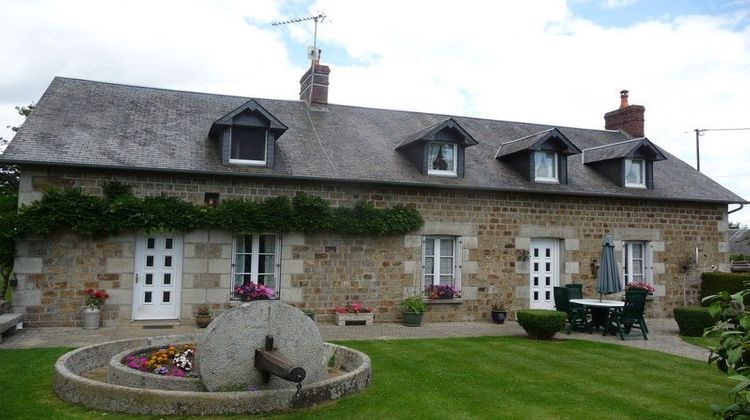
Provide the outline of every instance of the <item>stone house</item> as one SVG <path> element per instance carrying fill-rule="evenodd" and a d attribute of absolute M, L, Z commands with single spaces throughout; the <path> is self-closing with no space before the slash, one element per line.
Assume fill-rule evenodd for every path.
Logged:
<path fill-rule="evenodd" d="M 18 242 L 15 270 L 18 281 L 12 303 L 31 326 L 78 326 L 84 287 L 106 288 L 111 295 L 103 312 L 106 326 L 137 322 L 190 322 L 196 306 L 209 303 L 216 311 L 236 304 L 232 286 L 250 281 L 276 288 L 280 300 L 315 311 L 321 320 L 331 320 L 334 307 L 356 299 L 376 308 L 376 322 L 398 321 L 397 301 L 432 284 L 452 284 L 461 290 L 460 298 L 432 303 L 426 315 L 426 321 L 487 320 L 491 303 L 502 302 L 511 310 L 553 307 L 552 286 L 583 282 L 585 295 L 595 295 L 595 272 L 604 234 L 611 234 L 616 242 L 623 281 L 646 281 L 657 288 L 648 310 L 650 316 L 668 316 L 686 293 L 695 302 L 696 289 L 683 290 L 681 277 L 684 264 L 700 250 L 701 262 L 728 270 L 727 227 L 728 205 L 745 201 L 644 137 L 644 107 L 628 104 L 627 91 L 621 92 L 621 107 L 605 115 L 606 130 L 586 129 L 328 104 L 329 67 L 317 64 L 302 77 L 300 101 L 250 98 L 148 88 L 56 77 L 1 158 L 21 166 L 20 203 L 37 201 L 49 185 L 75 187 L 100 196 L 106 182 L 116 181 L 129 185 L 137 196 L 169 195 L 197 204 L 233 198 L 256 199 L 307 192 L 327 200 L 333 206 L 350 206 L 363 199 L 384 207 L 400 204 L 417 209 L 425 220 L 423 228 L 407 234 L 376 237 L 326 233 L 232 232 L 205 228 L 188 232 L 130 232 L 98 239 L 61 230 L 48 237 L 27 237 Z"/>

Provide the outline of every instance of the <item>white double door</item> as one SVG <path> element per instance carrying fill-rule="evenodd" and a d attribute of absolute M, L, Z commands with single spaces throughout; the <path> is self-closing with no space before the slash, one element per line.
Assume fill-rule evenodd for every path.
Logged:
<path fill-rule="evenodd" d="M 181 235 L 173 234 L 139 234 L 136 241 L 135 256 L 135 272 L 133 290 L 133 320 L 150 320 L 179 319 L 180 313 L 182 262 L 182 255 L 183 243 Z"/>
<path fill-rule="evenodd" d="M 554 298 L 553 287 L 559 286 L 560 268 L 560 262 L 559 253 L 560 244 L 559 240 L 550 238 L 531 239 L 529 260 L 530 282 L 530 309 L 554 309 Z"/>

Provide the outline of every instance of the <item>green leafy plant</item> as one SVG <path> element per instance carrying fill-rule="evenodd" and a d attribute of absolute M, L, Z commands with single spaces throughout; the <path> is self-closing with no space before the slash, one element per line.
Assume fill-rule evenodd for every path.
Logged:
<path fill-rule="evenodd" d="M 531 337 L 536 339 L 549 340 L 558 332 L 564 328 L 566 320 L 566 315 L 564 312 L 548 310 L 534 309 L 527 309 L 523 310 L 519 310 L 516 314 L 518 322 Z"/>
<path fill-rule="evenodd" d="M 399 303 L 399 310 L 403 313 L 421 313 L 426 312 L 427 306 L 422 297 L 418 295 L 414 295 L 406 298 Z"/>
<path fill-rule="evenodd" d="M 710 304 L 709 310 L 712 316 L 719 319 L 716 325 L 706 332 L 706 336 L 720 336 L 719 344 L 710 348 L 709 363 L 715 363 L 720 372 L 727 374 L 733 374 L 729 378 L 738 383 L 730 390 L 730 396 L 734 399 L 734 403 L 724 407 L 715 404 L 711 406 L 714 413 L 725 418 L 750 418 L 750 309 L 744 304 L 745 296 L 750 295 L 750 282 L 745 282 L 743 290 L 732 294 L 726 291 L 722 291 L 714 295 L 706 297 L 703 301 Z"/>
<path fill-rule="evenodd" d="M 715 323 L 708 308 L 699 306 L 686 306 L 684 307 L 675 307 L 673 311 L 675 320 L 678 324 L 680 335 L 694 337 L 702 337 L 706 329 L 712 327 Z"/>

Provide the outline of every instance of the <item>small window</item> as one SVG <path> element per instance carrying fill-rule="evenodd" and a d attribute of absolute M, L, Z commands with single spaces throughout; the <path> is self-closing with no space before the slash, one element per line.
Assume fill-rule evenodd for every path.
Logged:
<path fill-rule="evenodd" d="M 625 159 L 625 186 L 627 187 L 646 188 L 645 179 L 645 162 L 641 159 Z"/>
<path fill-rule="evenodd" d="M 455 144 L 433 142 L 428 144 L 428 175 L 449 176 L 457 176 L 457 145 Z"/>
<path fill-rule="evenodd" d="M 534 152 L 534 165 L 535 181 L 540 182 L 559 182 L 557 174 L 557 153 L 553 152 Z"/>
<path fill-rule="evenodd" d="M 231 129 L 231 144 L 230 163 L 234 163 L 254 165 L 265 165 L 266 161 L 266 151 L 267 129 L 256 127 L 249 127 L 233 126 Z"/>
<path fill-rule="evenodd" d="M 652 263 L 651 247 L 648 242 L 642 241 L 629 241 L 624 243 L 623 258 L 623 263 L 624 285 L 633 282 L 641 282 L 649 284 L 653 284 L 653 279 L 651 267 Z"/>
<path fill-rule="evenodd" d="M 423 279 L 424 287 L 432 285 L 451 285 L 460 290 L 459 277 L 457 271 L 457 239 L 453 237 L 425 237 L 423 248 Z"/>
<path fill-rule="evenodd" d="M 279 266 L 278 261 L 279 255 L 278 236 L 273 234 L 254 234 L 252 235 L 240 235 L 235 238 L 235 248 L 233 270 L 233 288 L 245 284 L 257 284 L 264 285 L 278 291 Z"/>

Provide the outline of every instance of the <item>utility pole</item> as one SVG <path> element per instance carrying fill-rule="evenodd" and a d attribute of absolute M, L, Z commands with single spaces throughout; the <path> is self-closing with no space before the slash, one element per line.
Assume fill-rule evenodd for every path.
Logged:
<path fill-rule="evenodd" d="M 720 128 L 716 129 L 696 129 L 694 130 L 696 138 L 696 168 L 700 173 L 700 157 L 699 140 L 700 136 L 702 136 L 708 131 L 745 131 L 750 130 L 750 128 Z"/>

